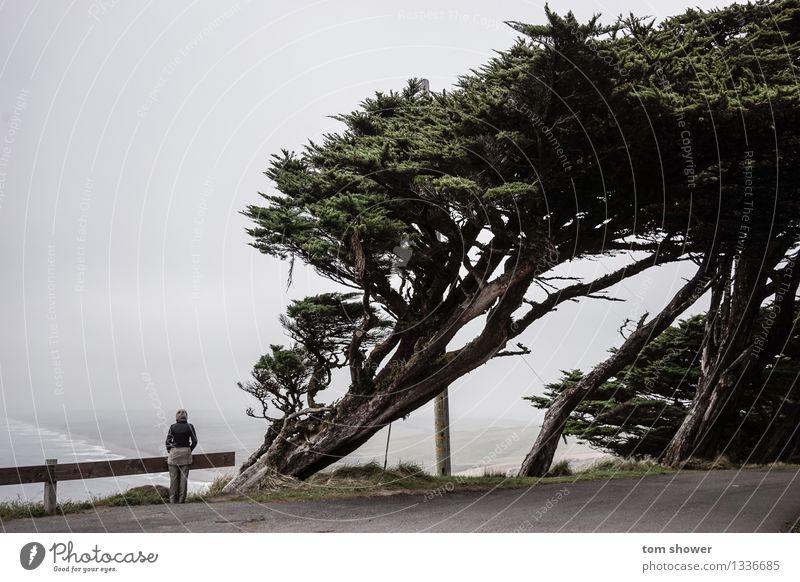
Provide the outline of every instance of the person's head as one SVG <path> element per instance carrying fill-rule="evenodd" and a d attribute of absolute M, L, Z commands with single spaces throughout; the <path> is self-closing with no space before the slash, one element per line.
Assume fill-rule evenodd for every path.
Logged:
<path fill-rule="evenodd" d="M 188 414 L 186 410 L 184 409 L 179 409 L 176 413 L 175 417 L 177 422 L 186 422 L 188 419 Z"/>

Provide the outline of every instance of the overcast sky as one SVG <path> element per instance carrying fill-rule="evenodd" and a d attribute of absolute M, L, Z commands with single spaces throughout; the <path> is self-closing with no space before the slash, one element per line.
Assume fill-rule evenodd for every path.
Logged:
<path fill-rule="evenodd" d="M 339 128 L 329 115 L 349 111 L 375 90 L 400 89 L 409 77 L 426 77 L 437 91 L 511 44 L 514 36 L 503 20 L 544 21 L 543 2 L 522 1 L 302 2 L 143 2 L 38 2 L 20 0 L 0 2 L 0 273 L 0 380 L 2 415 L 25 419 L 62 413 L 79 416 L 90 410 L 146 409 L 156 402 L 171 412 L 178 407 L 210 408 L 234 419 L 249 402 L 235 387 L 270 343 L 284 342 L 277 319 L 289 300 L 333 288 L 307 270 L 296 269 L 292 288 L 286 286 L 287 264 L 260 255 L 248 245 L 247 221 L 239 212 L 272 187 L 263 174 L 270 155 Z M 628 303 L 591 302 L 567 305 L 527 331 L 522 340 L 534 350 L 528 357 L 496 360 L 460 381 L 451 390 L 452 421 L 497 417 L 513 420 L 529 418 L 530 408 L 520 397 L 542 390 L 540 378 L 553 381 L 561 368 L 586 367 L 601 360 L 607 349 L 621 341 L 616 331 L 624 319 L 659 308 L 691 268 L 669 266 L 628 281 L 616 293 Z M 549 2 L 559 13 L 572 9 L 582 20 L 599 11 L 608 19 L 628 11 L 662 17 L 685 10 L 685 3 L 623 0 L 612 2 Z M 591 266 L 599 275 L 617 264 L 603 260 Z M 693 2 L 704 9 L 719 2 Z"/>

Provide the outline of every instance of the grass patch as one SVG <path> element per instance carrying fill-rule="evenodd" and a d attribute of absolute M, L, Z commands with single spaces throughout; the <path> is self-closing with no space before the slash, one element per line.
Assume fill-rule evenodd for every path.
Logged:
<path fill-rule="evenodd" d="M 207 489 L 188 495 L 187 494 L 186 503 L 201 502 L 205 502 L 216 497 L 223 495 L 223 489 L 233 478 L 234 474 L 217 474 Z"/>
<path fill-rule="evenodd" d="M 208 490 L 199 496 L 203 498 L 208 497 L 213 497 L 221 494 L 224 487 L 232 480 L 234 475 L 230 474 L 226 474 L 224 475 L 217 475 L 209 486 Z"/>
<path fill-rule="evenodd" d="M 169 500 L 168 494 L 168 489 L 163 487 L 149 486 L 144 486 L 131 489 L 125 492 L 94 500 L 94 506 L 109 506 L 114 507 L 123 506 L 146 505 L 165 503 Z"/>
<path fill-rule="evenodd" d="M 0 521 L 20 518 L 45 516 L 43 503 L 34 503 L 19 501 L 0 502 Z"/>
<path fill-rule="evenodd" d="M 714 459 L 702 459 L 691 457 L 683 463 L 681 467 L 686 470 L 702 470 L 727 469 L 737 468 L 736 464 L 732 463 L 727 456 L 722 455 Z"/>
<path fill-rule="evenodd" d="M 568 460 L 565 459 L 553 464 L 549 470 L 547 476 L 552 477 L 571 476 L 573 473 L 572 469 Z"/>
<path fill-rule="evenodd" d="M 0 502 L 0 522 L 6 521 L 14 519 L 43 517 L 46 516 L 43 503 L 36 503 L 21 501 L 12 501 L 8 502 Z M 93 508 L 92 501 L 76 502 L 69 501 L 58 505 L 58 512 L 63 513 L 74 513 Z"/>
<path fill-rule="evenodd" d="M 422 466 L 417 463 L 400 461 L 398 465 L 393 470 L 394 473 L 398 475 L 414 476 L 428 478 L 433 478 L 433 476 L 427 474 Z"/>
<path fill-rule="evenodd" d="M 616 458 L 609 458 L 597 461 L 575 475 L 578 480 L 589 480 L 604 479 L 622 477 L 640 477 L 675 473 L 676 470 L 661 465 L 653 460 L 639 460 Z"/>
<path fill-rule="evenodd" d="M 145 485 L 130 489 L 125 492 L 102 497 L 95 496 L 88 501 L 65 501 L 57 504 L 56 515 L 73 513 L 94 509 L 98 507 L 121 507 L 145 505 L 169 504 L 169 490 L 164 486 Z M 46 516 L 43 503 L 19 501 L 0 502 L 0 522 L 13 519 L 42 517 Z M 204 501 L 210 494 L 217 495 L 221 493 L 221 489 L 231 477 L 218 477 L 210 486 L 208 491 L 187 496 L 186 503 Z"/>
<path fill-rule="evenodd" d="M 328 474 L 329 478 L 347 480 L 369 480 L 381 475 L 383 471 L 382 467 L 377 462 L 373 461 L 366 464 L 360 465 L 345 465 L 338 467 Z M 320 475 L 326 475 L 325 472 Z"/>
<path fill-rule="evenodd" d="M 162 486 L 145 485 L 133 488 L 125 492 L 103 497 L 93 497 L 88 501 L 66 501 L 57 504 L 56 514 L 65 514 L 88 510 L 98 507 L 112 507 L 159 504 L 168 502 L 168 489 Z M 26 502 L 21 501 L 0 502 L 0 521 L 22 518 L 41 517 L 46 516 L 43 503 Z"/>
<path fill-rule="evenodd" d="M 605 460 L 582 471 L 574 472 L 566 461 L 553 466 L 556 473 L 544 478 L 508 476 L 504 472 L 488 470 L 483 476 L 458 476 L 442 477 L 429 474 L 416 464 L 403 463 L 384 472 L 381 466 L 375 463 L 339 467 L 330 471 L 321 472 L 302 482 L 298 482 L 284 488 L 255 492 L 243 498 L 260 502 L 302 500 L 417 493 L 427 497 L 451 492 L 485 491 L 496 489 L 526 488 L 542 484 L 645 476 L 675 472 L 650 461 Z"/>

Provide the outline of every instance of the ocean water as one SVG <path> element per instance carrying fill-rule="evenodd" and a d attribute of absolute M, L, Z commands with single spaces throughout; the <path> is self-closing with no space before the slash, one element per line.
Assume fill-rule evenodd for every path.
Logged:
<path fill-rule="evenodd" d="M 0 467 L 15 467 L 44 464 L 44 459 L 57 459 L 59 463 L 71 463 L 162 456 L 166 454 L 164 447 L 166 428 L 154 426 L 151 422 L 142 420 L 119 423 L 100 423 L 93 419 L 53 426 L 12 419 L 0 420 Z M 141 485 L 162 485 L 169 487 L 169 473 L 149 474 L 58 482 L 58 500 L 81 501 L 122 492 Z M 237 440 L 225 426 L 204 426 L 205 434 L 198 435 L 202 442 L 195 452 L 219 452 L 235 450 L 238 464 L 263 437 L 260 426 L 249 434 L 249 448 L 242 445 L 236 450 Z M 42 501 L 44 486 L 40 482 L 22 485 L 0 485 L 0 501 Z M 236 467 L 217 470 L 197 470 L 189 472 L 189 492 L 197 492 L 207 488 L 219 473 L 234 472 Z M 232 436 L 224 439 L 216 438 L 220 433 Z M 203 447 L 203 435 L 208 446 Z"/>
<path fill-rule="evenodd" d="M 108 414 L 93 414 L 87 417 L 38 421 L 0 418 L 0 468 L 43 464 L 45 459 L 54 458 L 60 463 L 160 456 L 164 454 L 165 424 L 156 422 L 150 413 L 133 414 L 129 411 L 117 419 Z M 464 420 L 453 424 L 451 431 L 453 472 L 457 474 L 514 473 L 538 434 L 538 425 L 506 422 Z M 263 440 L 264 423 L 238 415 L 228 418 L 216 412 L 201 412 L 190 417 L 197 430 L 199 442 L 196 452 L 235 452 L 238 467 Z M 393 423 L 388 444 L 388 465 L 393 466 L 400 462 L 414 462 L 432 473 L 435 461 L 432 419 L 422 417 Z M 125 491 L 132 487 L 148 484 L 169 486 L 169 476 L 165 473 L 59 482 L 58 500 L 84 500 Z M 337 464 L 356 464 L 375 461 L 383 465 L 389 430 L 384 428 L 365 444 Z M 590 447 L 569 440 L 560 444 L 555 459 L 568 458 L 575 468 L 587 465 L 603 455 Z M 43 483 L 0 487 L 0 500 L 42 501 Z M 235 474 L 236 467 L 216 470 L 195 470 L 190 472 L 189 491 L 194 492 L 206 489 L 218 474 Z"/>
<path fill-rule="evenodd" d="M 36 465 L 44 464 L 44 459 L 55 458 L 61 463 L 122 459 L 130 456 L 121 448 L 114 447 L 76 435 L 37 426 L 23 421 L 8 419 L 0 428 L 0 466 L 6 467 Z M 116 478 L 67 481 L 58 482 L 58 500 L 86 500 L 96 496 L 100 496 L 127 490 L 131 487 L 146 484 L 168 484 L 168 481 L 157 475 Z M 43 484 L 25 484 L 0 486 L 0 501 L 15 500 L 41 502 L 43 495 Z"/>

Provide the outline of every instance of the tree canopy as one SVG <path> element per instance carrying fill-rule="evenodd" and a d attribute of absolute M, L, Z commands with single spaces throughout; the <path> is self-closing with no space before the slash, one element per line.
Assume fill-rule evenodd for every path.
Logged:
<path fill-rule="evenodd" d="M 711 256 L 733 264 L 746 250 L 750 265 L 765 252 L 777 263 L 797 240 L 797 88 L 794 77 L 798 37 L 798 0 L 735 5 L 710 12 L 692 10 L 658 24 L 632 15 L 603 26 L 597 16 L 586 23 L 546 10 L 546 24 L 509 23 L 520 35 L 517 43 L 463 78 L 452 91 L 429 92 L 421 81 L 412 79 L 402 91 L 377 92 L 352 112 L 336 116 L 343 128 L 296 152 L 283 151 L 273 157 L 266 173 L 277 191 L 261 194 L 264 202 L 246 207 L 254 248 L 273 257 L 303 262 L 355 294 L 337 343 L 341 359 L 322 366 L 350 368 L 348 393 L 323 411 L 296 416 L 280 451 L 246 468 L 235 486 L 252 486 L 266 469 L 304 477 L 355 449 L 382 426 L 422 405 L 453 381 L 496 357 L 512 354 L 506 344 L 565 300 L 601 296 L 605 289 L 656 264 L 681 258 L 712 265 Z M 624 254 L 631 258 L 624 268 L 589 281 L 559 277 L 558 268 L 574 259 Z M 453 344 L 455 334 L 474 321 L 474 333 L 464 345 Z"/>

